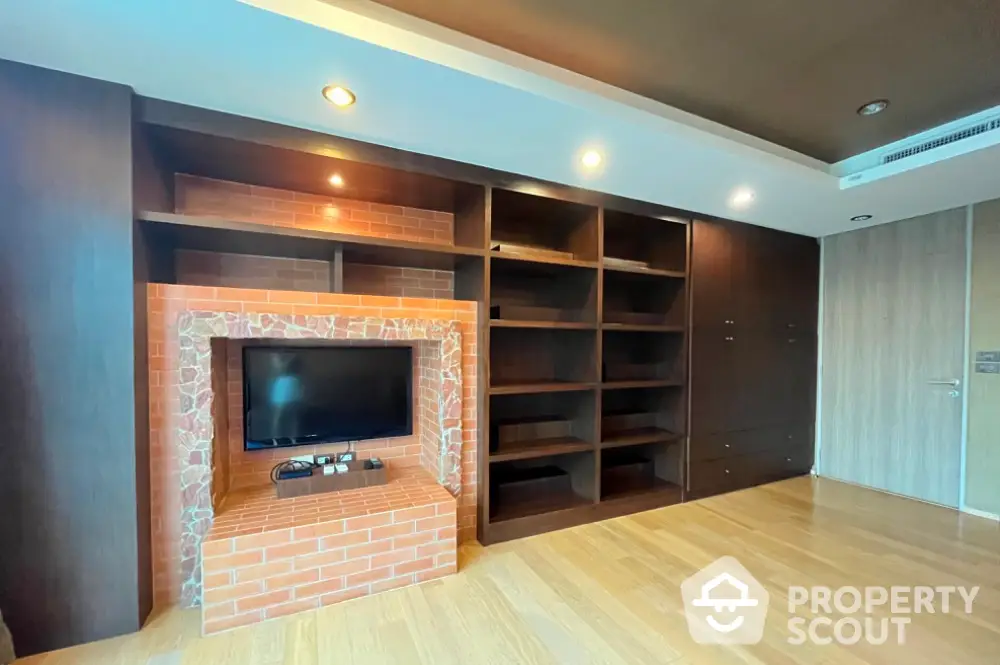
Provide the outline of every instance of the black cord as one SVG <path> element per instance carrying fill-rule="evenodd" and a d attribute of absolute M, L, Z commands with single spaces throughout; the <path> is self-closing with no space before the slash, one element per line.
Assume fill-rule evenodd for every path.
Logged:
<path fill-rule="evenodd" d="M 315 468 L 320 466 L 312 462 L 308 462 L 301 460 L 286 460 L 275 465 L 270 472 L 270 478 L 272 483 L 276 484 L 279 478 L 279 474 L 283 471 L 298 471 Z"/>

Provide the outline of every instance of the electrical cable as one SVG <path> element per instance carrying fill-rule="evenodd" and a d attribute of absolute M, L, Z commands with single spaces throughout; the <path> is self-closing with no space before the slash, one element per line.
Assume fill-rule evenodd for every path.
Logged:
<path fill-rule="evenodd" d="M 308 462 L 301 460 L 286 460 L 275 465 L 270 472 L 270 478 L 272 483 L 276 484 L 282 471 L 300 471 L 315 468 L 320 466 L 312 462 Z"/>

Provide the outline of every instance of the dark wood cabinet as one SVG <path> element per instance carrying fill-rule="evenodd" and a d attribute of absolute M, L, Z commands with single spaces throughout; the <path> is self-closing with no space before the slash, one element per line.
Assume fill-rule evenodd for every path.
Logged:
<path fill-rule="evenodd" d="M 698 222 L 693 223 L 692 256 L 691 408 L 688 489 L 693 497 L 737 489 L 808 472 L 812 464 L 816 365 L 819 253 L 816 239 L 730 222 Z"/>

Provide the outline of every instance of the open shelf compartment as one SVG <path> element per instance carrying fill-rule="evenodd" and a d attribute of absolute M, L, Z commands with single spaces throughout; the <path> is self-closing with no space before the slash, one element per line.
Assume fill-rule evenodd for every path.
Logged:
<path fill-rule="evenodd" d="M 645 382 L 656 381 L 682 383 L 685 375 L 685 353 L 684 334 L 677 332 L 653 332 L 604 330 L 603 335 L 603 356 L 602 380 L 606 385 L 621 382 Z"/>
<path fill-rule="evenodd" d="M 569 389 L 577 389 L 582 384 L 591 384 L 597 380 L 596 355 L 596 332 L 592 330 L 559 330 L 524 328 L 495 328 L 490 331 L 490 368 L 491 390 L 498 392 L 539 392 L 559 389 L 560 384 Z"/>
<path fill-rule="evenodd" d="M 598 261 L 598 211 L 596 207 L 512 191 L 498 189 L 493 191 L 490 248 L 499 254 L 508 254 L 529 260 L 533 259 L 557 261 Z"/>
<path fill-rule="evenodd" d="M 584 392 L 550 393 L 535 395 L 495 395 L 490 398 L 489 450 L 491 463 L 592 450 L 597 441 L 596 420 L 596 391 Z"/>
<path fill-rule="evenodd" d="M 645 445 L 601 451 L 601 502 L 630 498 L 653 493 L 676 494 L 679 499 L 682 480 L 682 458 L 683 446 L 678 443 L 651 443 Z"/>
<path fill-rule="evenodd" d="M 685 272 L 687 267 L 687 223 L 657 219 L 606 209 L 604 219 L 604 263 L 607 268 L 618 269 Z"/>
<path fill-rule="evenodd" d="M 595 481 L 596 463 L 594 451 L 497 463 L 490 466 L 490 504 L 489 517 L 490 523 L 497 523 L 591 505 L 595 498 Z"/>
<path fill-rule="evenodd" d="M 557 324 L 596 324 L 597 282 L 597 271 L 593 269 L 527 262 L 494 257 L 491 264 L 490 301 L 490 315 L 492 320 L 508 323 L 524 322 L 528 325 Z"/>
<path fill-rule="evenodd" d="M 604 270 L 604 291 L 602 321 L 606 325 L 684 328 L 687 316 L 685 279 L 677 277 L 657 277 L 626 272 L 616 272 Z"/>
<path fill-rule="evenodd" d="M 601 407 L 601 448 L 606 449 L 641 445 L 649 443 L 666 443 L 682 441 L 686 430 L 686 410 L 684 396 L 685 392 L 682 387 L 647 388 L 607 391 L 603 393 Z"/>

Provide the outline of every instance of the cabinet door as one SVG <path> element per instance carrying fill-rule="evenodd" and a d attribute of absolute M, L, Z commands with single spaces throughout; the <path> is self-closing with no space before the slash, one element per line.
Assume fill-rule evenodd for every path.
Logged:
<path fill-rule="evenodd" d="M 720 328 L 731 324 L 726 323 L 735 317 L 732 292 L 733 288 L 733 223 L 695 221 L 693 225 L 691 266 L 692 314 L 692 326 L 704 328 Z"/>
<path fill-rule="evenodd" d="M 731 430 L 734 417 L 733 402 L 739 388 L 738 371 L 736 364 L 735 337 L 732 332 L 721 328 L 692 329 L 692 346 L 690 375 L 691 389 L 691 418 L 690 431 L 694 434 L 709 434 Z"/>
<path fill-rule="evenodd" d="M 775 232 L 755 226 L 743 224 L 734 224 L 730 230 L 731 248 L 732 294 L 735 326 L 741 330 L 752 330 L 768 326 L 775 296 L 774 284 L 782 268 L 772 260 Z"/>
<path fill-rule="evenodd" d="M 817 337 L 814 331 L 795 328 L 784 332 L 780 337 L 780 343 L 784 348 L 782 370 L 782 397 L 783 411 L 782 422 L 805 422 L 812 421 L 815 413 L 817 370 Z"/>
<path fill-rule="evenodd" d="M 770 320 L 772 327 L 796 332 L 805 331 L 815 331 L 818 325 L 819 259 L 819 246 L 815 238 L 782 233 L 775 243 L 772 259 L 773 264 L 780 267 L 778 276 L 769 283 L 769 288 L 774 295 L 771 311 Z"/>

